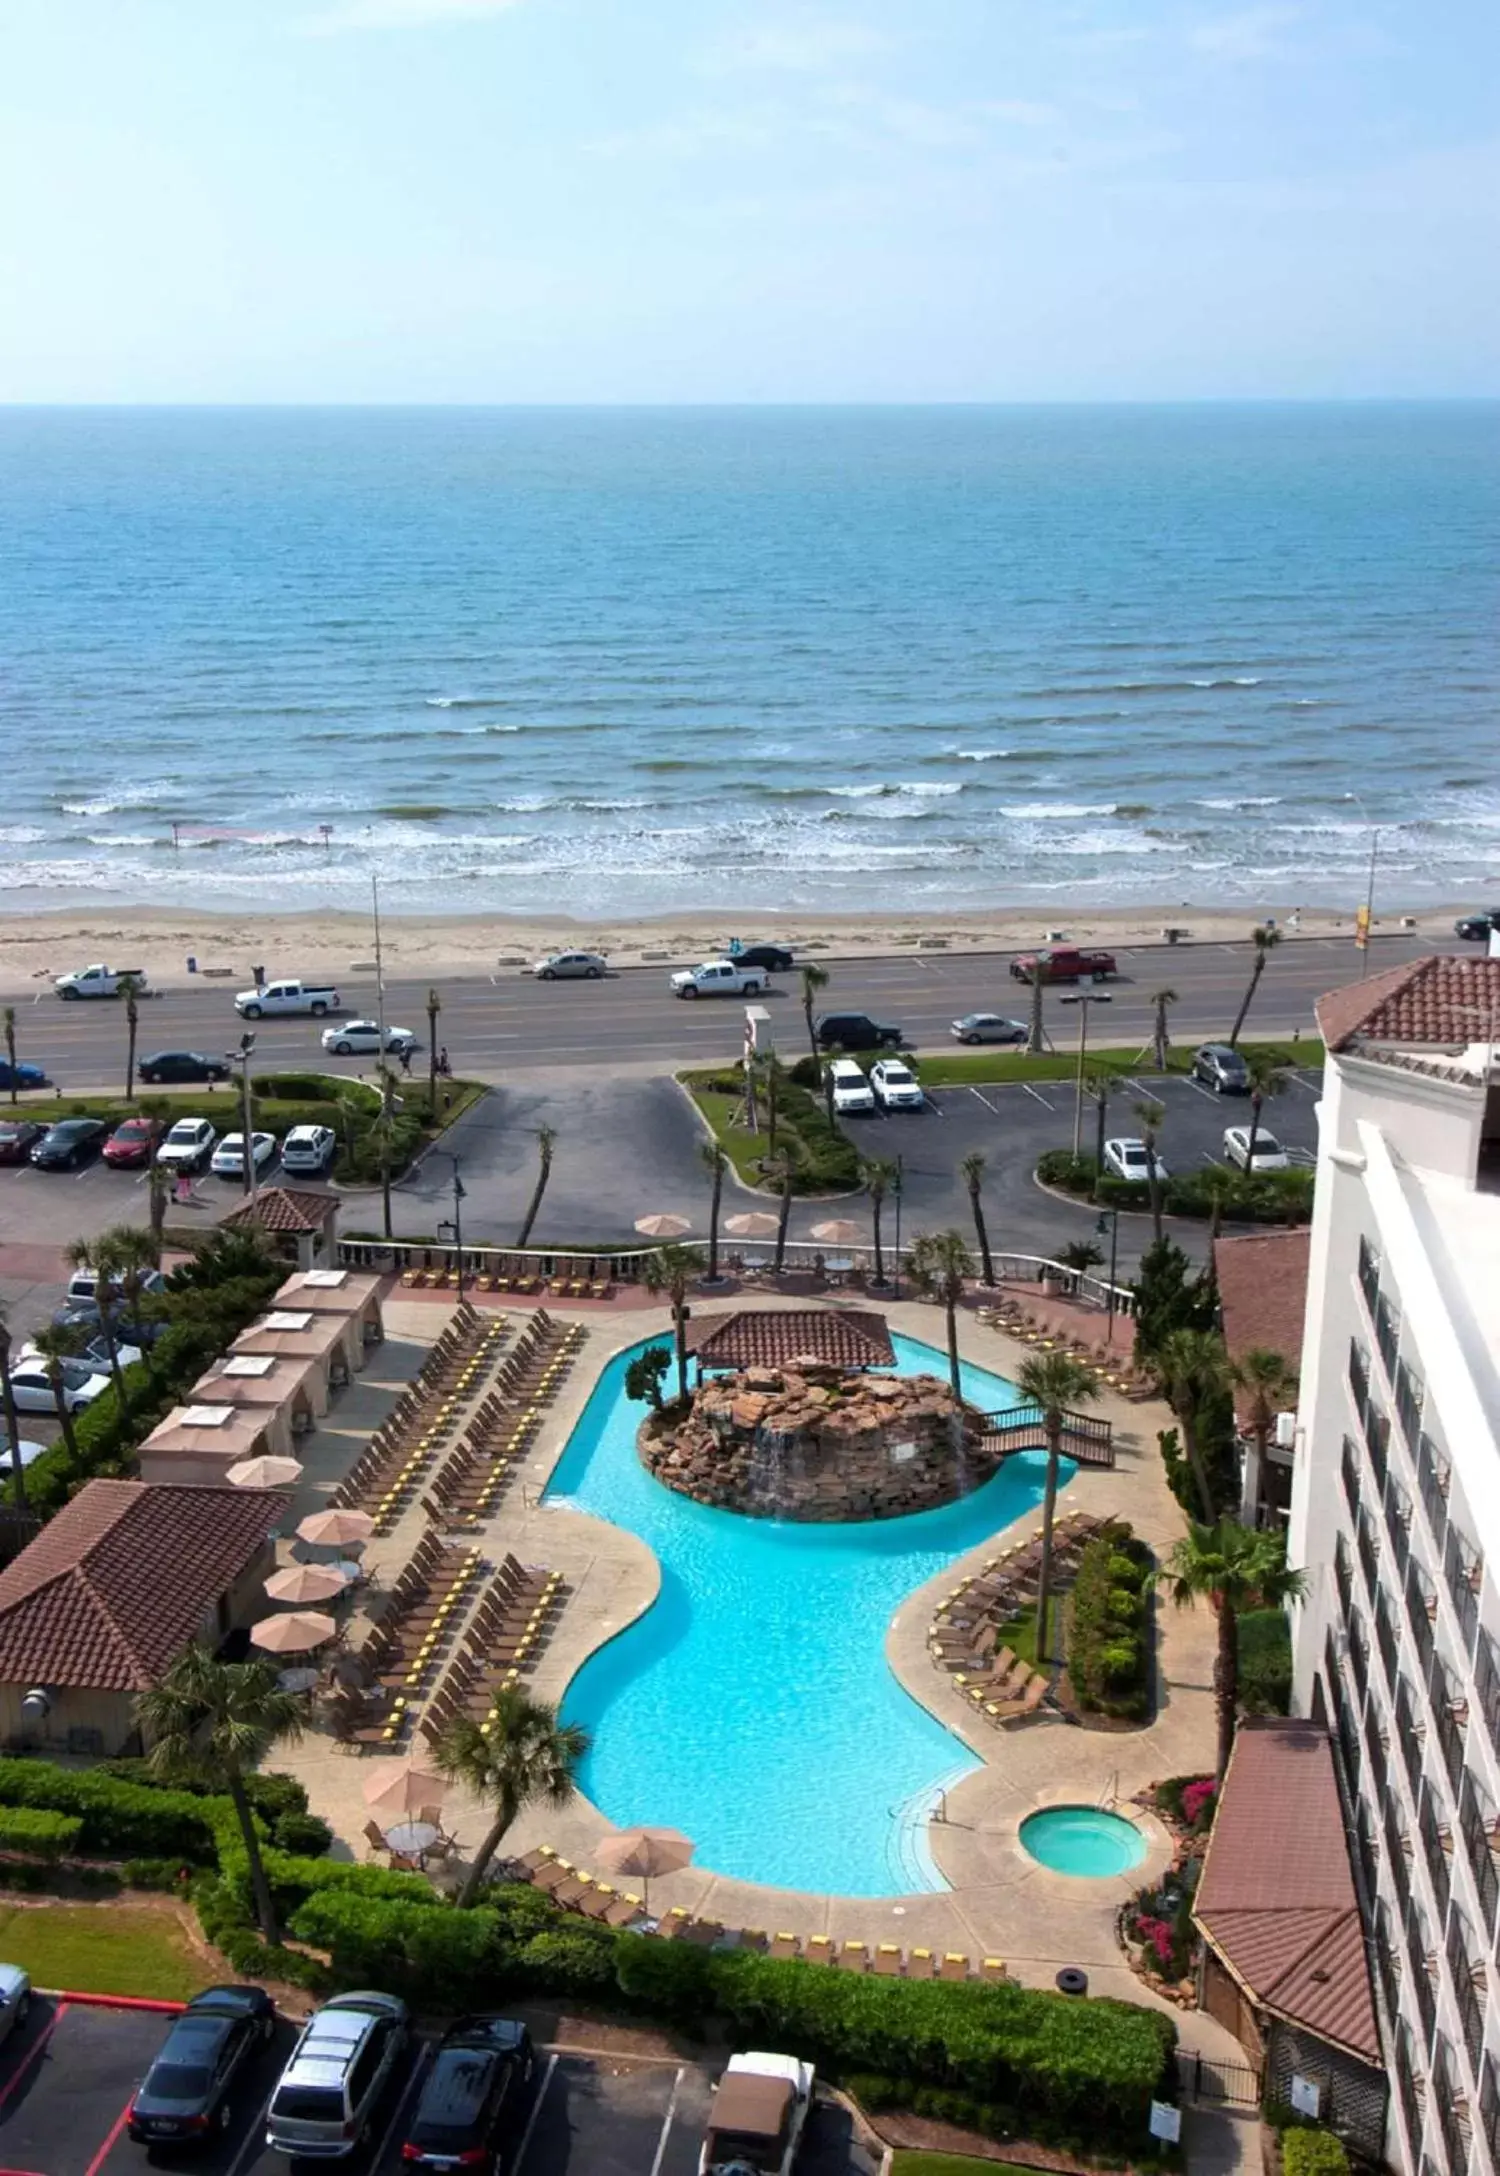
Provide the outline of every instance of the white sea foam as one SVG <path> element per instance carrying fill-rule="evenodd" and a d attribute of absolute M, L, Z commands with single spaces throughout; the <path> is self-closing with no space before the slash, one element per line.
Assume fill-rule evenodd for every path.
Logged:
<path fill-rule="evenodd" d="M 1230 811 L 1246 808 L 1268 807 L 1279 805 L 1283 797 L 1276 795 L 1251 795 L 1235 797 L 1211 797 L 1200 800 L 1197 806 L 1218 811 Z"/>
<path fill-rule="evenodd" d="M 1093 816 L 1114 816 L 1118 807 L 1117 803 L 1085 804 L 1054 802 L 1029 802 L 1016 804 L 1003 804 L 1000 811 L 1003 816 L 1015 820 L 1035 820 L 1044 821 L 1077 819 Z"/>

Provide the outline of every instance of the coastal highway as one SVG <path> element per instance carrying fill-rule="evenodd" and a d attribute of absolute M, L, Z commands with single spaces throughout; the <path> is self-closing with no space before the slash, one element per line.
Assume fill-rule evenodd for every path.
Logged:
<path fill-rule="evenodd" d="M 744 1008 L 736 1000 L 681 1001 L 670 993 L 666 966 L 625 969 L 599 982 L 538 983 L 514 971 L 442 981 L 439 1032 L 455 1072 L 496 1082 L 539 1069 L 627 1066 L 634 1072 L 733 1059 L 740 1051 Z M 860 1010 L 901 1028 L 915 1050 L 954 1049 L 948 1023 L 971 1009 L 1027 1018 L 1031 992 L 1009 975 L 1010 954 L 913 954 L 827 962 L 831 982 L 818 996 L 818 1009 Z M 1090 1045 L 1143 1046 L 1150 1038 L 1153 993 L 1166 986 L 1179 993 L 1169 1021 L 1176 1046 L 1226 1034 L 1247 984 L 1253 955 L 1249 943 L 1122 948 L 1110 1004 L 1090 1012 Z M 6 994 L 17 1007 L 17 1057 L 41 1064 L 65 1092 L 88 1093 L 122 1084 L 126 1034 L 122 1009 L 111 1001 L 62 1002 L 45 986 Z M 1288 939 L 1270 955 L 1246 1032 L 1265 1036 L 1314 1032 L 1312 1005 L 1319 994 L 1361 977 L 1366 963 L 1348 939 Z M 235 1047 L 241 1028 L 229 984 L 185 979 L 140 1005 L 139 1052 L 184 1047 L 218 1054 Z M 370 1071 L 370 1058 L 326 1059 L 320 1047 L 321 1022 L 295 1019 L 257 1022 L 256 1071 L 316 1067 L 356 1075 Z M 796 971 L 776 977 L 766 999 L 777 1048 L 791 1058 L 807 1047 Z M 390 981 L 386 993 L 386 1021 L 426 1035 L 426 982 Z M 1076 1048 L 1079 1013 L 1054 987 L 1045 996 L 1044 1027 L 1059 1050 Z M 1371 973 L 1417 958 L 1434 949 L 1429 941 L 1396 934 L 1375 939 L 1368 957 Z M 356 972 L 341 982 L 341 996 L 352 1013 L 374 1013 L 372 976 Z M 295 963 L 282 962 L 272 972 L 295 972 Z M 426 1070 L 419 1053 L 413 1077 Z"/>

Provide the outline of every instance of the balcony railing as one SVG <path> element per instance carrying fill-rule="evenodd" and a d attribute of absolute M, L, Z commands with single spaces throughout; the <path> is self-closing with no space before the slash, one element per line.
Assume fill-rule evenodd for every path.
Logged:
<path fill-rule="evenodd" d="M 1402 1360 L 1395 1369 L 1394 1384 L 1396 1414 L 1409 1451 L 1415 1457 L 1421 1434 L 1421 1417 L 1425 1393 L 1421 1378 Z"/>
<path fill-rule="evenodd" d="M 1462 1779 L 1459 1801 L 1459 1823 L 1467 1861 L 1481 1908 L 1484 1935 L 1487 1943 L 1493 1931 L 1497 1904 L 1500 1900 L 1500 1875 L 1496 1866 L 1496 1819 L 1482 1797 L 1472 1772 L 1466 1769 Z"/>
<path fill-rule="evenodd" d="M 1352 1337 L 1350 1341 L 1347 1368 L 1347 1377 L 1355 1409 L 1362 1421 L 1369 1401 L 1369 1387 L 1370 1367 L 1368 1351 L 1358 1339 Z"/>
<path fill-rule="evenodd" d="M 1399 1938 L 1393 1924 L 1388 1904 L 1382 1898 L 1375 1909 L 1373 1947 L 1377 1972 L 1389 2019 L 1393 2025 L 1400 2015 L 1400 1965 L 1398 1951 Z"/>
<path fill-rule="evenodd" d="M 1341 1463 L 1341 1476 L 1344 1493 L 1351 1520 L 1357 1516 L 1360 1490 L 1359 1452 L 1353 1438 L 1346 1435 L 1343 1439 Z"/>
<path fill-rule="evenodd" d="M 1368 1668 L 1369 1644 L 1362 1620 L 1357 1611 L 1351 1618 L 1349 1628 L 1349 1660 L 1351 1674 L 1361 1701 L 1365 1698 L 1368 1687 Z"/>
<path fill-rule="evenodd" d="M 1378 1794 L 1385 1792 L 1387 1772 L 1387 1745 L 1381 1731 L 1377 1704 L 1371 1700 L 1366 1709 L 1364 1723 L 1364 1740 L 1371 1788 Z"/>
<path fill-rule="evenodd" d="M 1424 1432 L 1419 1435 L 1416 1456 L 1419 1490 L 1436 1549 L 1440 1553 L 1444 1544 L 1448 1520 L 1447 1505 L 1450 1481 L 1449 1469 L 1429 1434 Z"/>
<path fill-rule="evenodd" d="M 1434 1650 L 1433 1620 L 1437 1604 L 1436 1592 L 1413 1557 L 1408 1563 L 1405 1584 L 1405 1594 L 1408 1621 L 1415 1646 L 1421 1662 L 1421 1673 L 1425 1681 L 1430 1671 Z"/>
<path fill-rule="evenodd" d="M 1343 1761 L 1346 1786 L 1351 1796 L 1357 1791 L 1361 1760 L 1361 1751 L 1356 1721 L 1353 1710 L 1345 1694 L 1342 1675 L 1329 1678 L 1335 1689 L 1335 1711 L 1339 1746 Z"/>
<path fill-rule="evenodd" d="M 1483 1559 L 1460 1533 L 1456 1524 L 1450 1521 L 1443 1550 L 1443 1571 L 1450 1598 L 1463 1631 L 1466 1650 L 1471 1649 L 1478 1626 L 1478 1591 L 1483 1579 Z"/>
<path fill-rule="evenodd" d="M 1407 2028 L 1398 2027 L 1395 2033 L 1395 2067 L 1398 2096 L 1413 2162 L 1419 2148 L 1423 2122 L 1423 2106 L 1417 2083 Z"/>
<path fill-rule="evenodd" d="M 1411 1513 L 1411 1502 L 1393 1479 L 1387 1487 L 1383 1505 L 1386 1529 L 1390 1540 L 1392 1556 L 1398 1577 L 1404 1577 L 1410 1546 L 1409 1536 Z"/>
<path fill-rule="evenodd" d="M 1389 1463 L 1389 1449 L 1391 1426 L 1389 1419 L 1379 1408 L 1376 1399 L 1372 1396 L 1365 1410 L 1365 1439 L 1372 1467 L 1381 1486 L 1385 1484 Z"/>
<path fill-rule="evenodd" d="M 1467 1707 L 1463 1702 L 1461 1690 L 1439 1663 L 1434 1669 L 1430 1689 L 1430 1700 L 1436 1736 L 1450 1780 L 1456 1793 L 1459 1788 L 1464 1770 L 1464 1733 L 1467 1722 Z"/>
<path fill-rule="evenodd" d="M 1418 1829 L 1424 1860 L 1441 1915 L 1446 1913 L 1451 1891 L 1451 1871 L 1448 1853 L 1451 1837 L 1438 1811 L 1430 1780 L 1426 1787 L 1418 1820 Z"/>
<path fill-rule="evenodd" d="M 1380 1259 L 1378 1252 L 1362 1234 L 1359 1241 L 1357 1276 L 1367 1307 L 1373 1316 L 1379 1291 Z"/>
<path fill-rule="evenodd" d="M 1395 1732 L 1415 1804 L 1420 1802 L 1423 1774 L 1424 1729 L 1416 1718 L 1409 1682 L 1401 1678 L 1395 1701 Z"/>
<path fill-rule="evenodd" d="M 1432 2095 L 1445 2149 L 1445 2166 L 1452 2176 L 1462 2176 L 1469 2160 L 1469 2140 L 1463 2116 L 1466 2105 L 1459 2081 L 1452 2049 L 1446 2041 L 1439 2038 L 1432 2069 Z"/>
<path fill-rule="evenodd" d="M 1340 1534 L 1337 1542 L 1334 1566 L 1334 1575 L 1342 1619 L 1347 1623 L 1351 1609 L 1352 1595 L 1352 1566 L 1345 1535 Z"/>
<path fill-rule="evenodd" d="M 1368 1512 L 1361 1512 L 1356 1532 L 1356 1545 L 1363 1570 L 1368 1593 L 1373 1597 L 1377 1589 L 1379 1552 L 1378 1543 L 1378 1532 L 1373 1519 Z"/>
<path fill-rule="evenodd" d="M 1398 1672 L 1398 1635 L 1391 1614 L 1388 1595 L 1383 1587 L 1378 1591 L 1375 1609 L 1375 1634 L 1388 1688 L 1395 1688 Z"/>
<path fill-rule="evenodd" d="M 1488 2145 L 1492 2164 L 1500 2169 L 1500 2073 L 1494 2056 L 1488 2056 L 1484 2063 L 1480 2087 L 1479 2102 L 1481 2122 Z"/>
<path fill-rule="evenodd" d="M 1500 1650 L 1490 1632 L 1482 1630 L 1477 1643 L 1474 1665 L 1474 1681 L 1479 1711 L 1496 1760 L 1500 1763 Z"/>
<path fill-rule="evenodd" d="M 1406 1931 L 1407 1958 L 1423 2026 L 1421 2045 L 1424 2050 L 1430 2046 L 1435 2022 L 1436 2004 L 1429 1962 L 1429 1948 L 1420 1907 L 1413 1898 L 1409 1906 Z"/>
<path fill-rule="evenodd" d="M 1393 1793 L 1383 1799 L 1382 1815 L 1388 1867 L 1394 1891 L 1398 1898 L 1409 1894 L 1409 1842 Z"/>
<path fill-rule="evenodd" d="M 1397 1362 L 1400 1326 L 1400 1310 L 1386 1294 L 1379 1293 L 1374 1311 L 1374 1324 L 1376 1343 L 1389 1378 L 1394 1379 Z"/>

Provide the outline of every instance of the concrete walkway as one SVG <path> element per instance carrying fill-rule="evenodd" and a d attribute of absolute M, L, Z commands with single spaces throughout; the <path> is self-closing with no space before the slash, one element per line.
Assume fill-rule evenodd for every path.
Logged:
<path fill-rule="evenodd" d="M 652 1908 L 677 1905 L 731 1924 L 962 1952 L 974 1960 L 997 1956 L 1024 1983 L 1049 1987 L 1063 1964 L 1084 1967 L 1094 1992 L 1167 2007 L 1125 1964 L 1113 1927 L 1122 1902 L 1170 1861 L 1170 1839 L 1152 1817 L 1131 1809 L 1149 1839 L 1146 1862 L 1127 1877 L 1083 1882 L 1044 1871 L 1020 1849 L 1020 1819 L 1042 1805 L 1123 1803 L 1158 1778 L 1211 1767 L 1214 1747 L 1212 1619 L 1206 1610 L 1158 1612 L 1158 1714 L 1147 1729 L 1096 1732 L 1046 1717 L 1009 1732 L 978 1722 L 927 1653 L 926 1634 L 936 1600 L 952 1583 L 960 1564 L 915 1593 L 893 1619 L 886 1652 L 900 1680 L 985 1763 L 954 1789 L 929 1835 L 949 1890 L 877 1899 L 802 1894 L 731 1879 L 697 1866 L 651 1884 Z M 537 1697 L 556 1703 L 587 1656 L 651 1605 L 660 1581 L 654 1554 L 632 1534 L 538 1498 L 605 1363 L 617 1351 L 668 1326 L 665 1311 L 619 1314 L 552 1308 L 557 1319 L 587 1321 L 580 1359 L 546 1415 L 523 1477 L 504 1494 L 479 1538 L 492 1561 L 505 1551 L 562 1573 L 570 1590 L 566 1609 L 530 1683 Z M 291 1524 L 320 1502 L 416 1369 L 449 1310 L 397 1290 L 386 1306 L 387 1341 L 302 1449 L 307 1469 Z M 1105 1397 L 1096 1408 L 1114 1423 L 1118 1463 L 1113 1471 L 1079 1470 L 1063 1506 L 1125 1517 L 1160 1554 L 1184 1531 L 1183 1516 L 1165 1485 L 1155 1437 L 1166 1410 Z M 276 1762 L 301 1778 L 346 1852 L 363 1857 L 364 1787 L 372 1766 L 317 1732 L 278 1753 Z M 585 1867 L 612 1825 L 581 1795 L 562 1811 L 528 1810 L 506 1842 L 517 1853 L 544 1841 Z M 1025 1349 L 965 1314 L 959 1318 L 963 1357 L 1013 1379 Z M 427 1523 L 416 1506 L 368 1554 L 376 1582 L 401 1570 Z M 942 1347 L 942 1314 L 924 1303 L 901 1302 L 884 1309 L 893 1330 Z M 1175 2011 L 1191 2044 L 1230 2059 L 1241 2058 L 1236 2043 L 1207 2017 Z M 474 1844 L 487 1826 L 485 1810 L 451 1788 L 444 1818 L 464 1843 Z M 972 1552 L 976 1563 L 1015 1537 L 1003 1531 Z"/>

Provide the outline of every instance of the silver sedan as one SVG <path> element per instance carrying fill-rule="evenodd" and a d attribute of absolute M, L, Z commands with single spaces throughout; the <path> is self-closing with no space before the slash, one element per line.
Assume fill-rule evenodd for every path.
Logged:
<path fill-rule="evenodd" d="M 983 1043 L 1015 1044 L 1026 1042 L 1030 1031 L 1026 1024 L 1005 1016 L 987 1012 L 974 1012 L 951 1022 L 951 1033 L 959 1042 L 971 1045 Z"/>
<path fill-rule="evenodd" d="M 603 956 L 589 952 L 559 952 L 538 961 L 530 970 L 534 977 L 544 980 L 565 979 L 601 979 L 607 972 L 607 963 Z"/>

